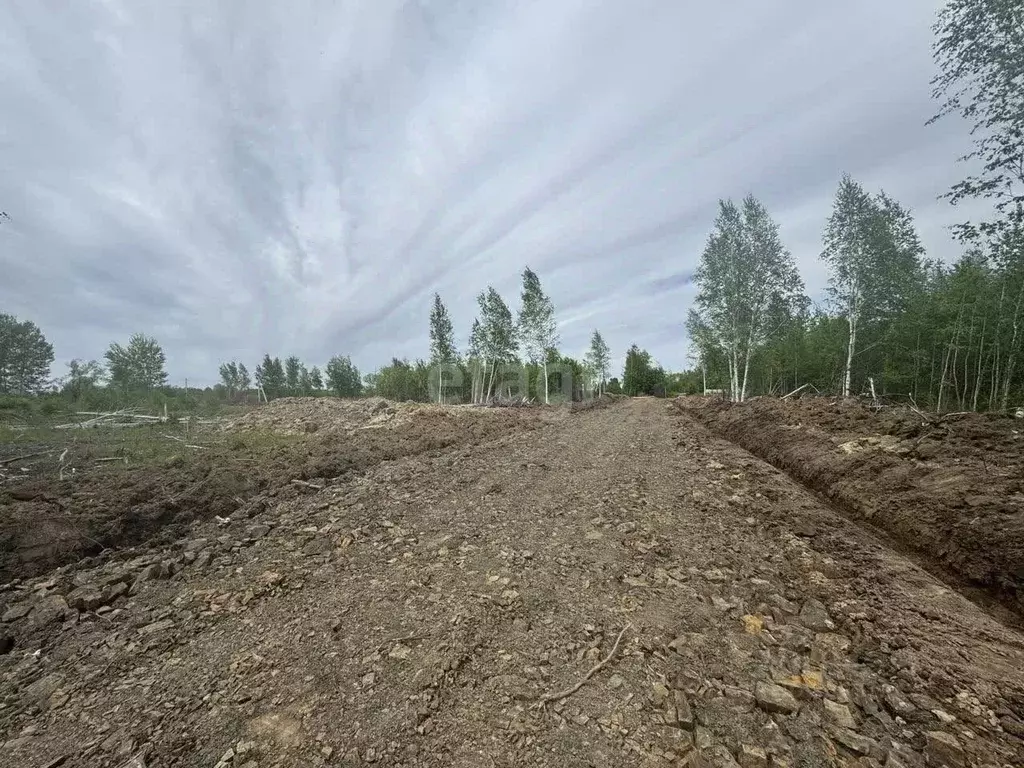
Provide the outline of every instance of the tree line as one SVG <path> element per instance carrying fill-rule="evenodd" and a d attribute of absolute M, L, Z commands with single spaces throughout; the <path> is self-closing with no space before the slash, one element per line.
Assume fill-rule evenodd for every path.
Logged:
<path fill-rule="evenodd" d="M 377 394 L 394 399 L 480 401 L 514 392 L 546 402 L 620 391 L 631 395 L 722 390 L 734 399 L 807 387 L 843 395 L 900 398 L 941 410 L 1004 410 L 1024 400 L 1024 90 L 1020 86 L 1020 62 L 1024 60 L 1024 8 L 1018 0 L 950 0 L 936 18 L 934 55 L 939 72 L 932 83 L 940 108 L 930 123 L 955 113 L 971 123 L 973 148 L 964 158 L 976 169 L 944 195 L 954 204 L 973 199 L 989 200 L 994 208 L 989 220 L 957 224 L 953 232 L 965 250 L 952 265 L 926 255 L 909 209 L 882 190 L 868 190 L 848 175 L 840 180 L 828 219 L 823 224 L 820 258 L 829 272 L 824 301 L 811 303 L 797 267 L 766 207 L 752 194 L 741 201 L 722 200 L 695 274 L 699 294 L 687 318 L 694 364 L 680 373 L 668 373 L 634 343 L 626 353 L 622 380 L 609 378 L 610 350 L 596 329 L 581 360 L 562 354 L 553 304 L 532 269 L 524 269 L 517 315 L 490 285 L 476 297 L 479 312 L 460 352 L 448 310 L 436 293 L 429 319 L 429 360 L 398 360 L 362 377 L 349 357 L 335 356 L 322 371 L 297 359 L 265 356 L 252 372 L 237 360 L 221 364 L 216 396 L 226 399 L 331 393 L 341 396 Z M 157 341 L 140 333 L 109 347 L 102 362 L 75 359 L 62 379 L 48 380 L 54 350 L 34 323 L 0 313 L 0 394 L 33 394 L 52 387 L 75 399 L 100 391 L 147 392 L 166 387 L 165 356 Z"/>
<path fill-rule="evenodd" d="M 662 370 L 652 377 L 650 355 L 634 346 L 628 354 L 623 383 L 609 377 L 611 352 L 599 331 L 593 330 L 588 351 L 580 360 L 560 352 L 554 305 L 533 269 L 523 270 L 520 304 L 515 315 L 492 285 L 477 296 L 479 316 L 473 321 L 465 348 L 460 351 L 451 317 L 439 294 L 434 295 L 428 321 L 429 357 L 412 362 L 395 358 L 391 363 L 363 377 L 349 356 L 334 356 L 323 368 L 306 365 L 298 356 L 265 356 L 250 370 L 244 361 L 232 360 L 219 364 L 219 380 L 211 393 L 224 402 L 269 400 L 285 396 L 333 395 L 348 398 L 371 394 L 398 400 L 458 402 L 482 402 L 495 397 L 522 397 L 544 402 L 584 399 L 607 391 L 637 393 L 664 391 Z M 156 339 L 135 333 L 126 344 L 112 343 L 101 361 L 72 359 L 65 376 L 55 380 L 48 378 L 54 350 L 34 323 L 3 314 L 0 318 L 0 394 L 32 395 L 45 391 L 58 392 L 75 402 L 106 400 L 112 394 L 138 398 L 162 389 L 168 392 L 165 353 Z"/>
<path fill-rule="evenodd" d="M 954 204 L 973 199 L 988 200 L 993 206 L 989 220 L 959 223 L 952 229 L 964 252 L 948 266 L 926 255 L 909 210 L 883 191 L 870 191 L 847 175 L 841 179 L 822 236 L 820 257 L 829 272 L 825 300 L 816 307 L 809 301 L 791 255 L 781 242 L 777 226 L 757 198 L 722 202 L 696 272 L 698 296 L 688 318 L 695 365 L 683 374 L 682 387 L 692 390 L 722 389 L 737 401 L 756 393 L 779 393 L 805 386 L 839 394 L 897 398 L 942 410 L 1006 410 L 1024 399 L 1024 90 L 1020 86 L 1020 62 L 1024 60 L 1024 6 L 1017 0 L 950 0 L 941 11 L 934 26 L 934 56 L 939 72 L 932 84 L 941 108 L 929 123 L 955 113 L 971 123 L 973 149 L 963 157 L 975 170 L 943 196 Z"/>

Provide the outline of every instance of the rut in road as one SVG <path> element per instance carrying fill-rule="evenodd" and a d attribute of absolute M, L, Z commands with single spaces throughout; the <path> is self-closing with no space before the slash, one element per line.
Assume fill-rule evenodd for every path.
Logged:
<path fill-rule="evenodd" d="M 634 399 L 480 445 L 397 460 L 315 494 L 275 505 L 231 527 L 272 526 L 219 556 L 212 570 L 184 570 L 175 580 L 147 582 L 117 621 L 84 623 L 47 645 L 36 681 L 49 679 L 34 709 L 25 689 L 8 695 L 0 717 L 10 731 L 0 762 L 13 767 L 68 756 L 64 765 L 121 765 L 137 751 L 153 766 L 425 765 L 429 766 L 850 765 L 1009 765 L 1024 764 L 1024 644 L 1021 637 L 843 518 L 784 475 L 657 400 Z M 571 688 L 606 657 L 608 663 L 568 697 L 539 706 L 544 696 Z"/>

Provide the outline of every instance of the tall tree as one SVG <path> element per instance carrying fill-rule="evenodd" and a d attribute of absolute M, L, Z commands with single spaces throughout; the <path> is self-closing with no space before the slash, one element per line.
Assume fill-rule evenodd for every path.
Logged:
<path fill-rule="evenodd" d="M 430 363 L 436 370 L 437 400 L 441 403 L 443 391 L 443 373 L 446 367 L 457 362 L 457 350 L 454 338 L 453 326 L 447 310 L 439 294 L 435 293 L 429 320 L 430 352 Z"/>
<path fill-rule="evenodd" d="M 301 375 L 303 366 L 298 357 L 293 355 L 288 357 L 285 361 L 285 385 L 288 391 L 293 395 L 302 394 L 301 387 Z"/>
<path fill-rule="evenodd" d="M 245 392 L 250 389 L 252 382 L 250 375 L 247 368 L 243 363 L 238 363 L 238 387 L 241 392 Z"/>
<path fill-rule="evenodd" d="M 257 366 L 254 372 L 255 381 L 262 390 L 264 395 L 268 400 L 282 395 L 286 387 L 286 378 L 284 368 L 279 357 L 271 358 L 269 354 L 265 354 L 262 363 Z"/>
<path fill-rule="evenodd" d="M 318 392 L 323 390 L 324 386 L 323 376 L 318 366 L 314 366 L 310 372 L 310 380 L 313 391 Z"/>
<path fill-rule="evenodd" d="M 854 358 L 857 351 L 858 334 L 863 324 L 892 313 L 900 307 L 909 291 L 907 287 L 918 273 L 922 250 L 909 213 L 884 194 L 874 198 L 848 175 L 844 175 L 839 185 L 830 217 L 826 225 L 822 258 L 830 268 L 829 296 L 847 322 L 846 360 L 843 369 L 841 390 L 844 397 L 850 396 Z"/>
<path fill-rule="evenodd" d="M 327 363 L 326 370 L 327 385 L 338 397 L 358 397 L 362 390 L 362 380 L 358 370 L 352 363 L 348 356 L 335 356 Z"/>
<path fill-rule="evenodd" d="M 477 299 L 480 310 L 478 342 L 485 369 L 490 365 L 490 370 L 482 399 L 489 398 L 494 390 L 499 365 L 514 361 L 516 345 L 515 334 L 515 326 L 511 312 L 501 296 L 493 287 L 489 286 L 486 292 L 482 292 Z"/>
<path fill-rule="evenodd" d="M 232 361 L 221 364 L 219 370 L 219 374 L 221 379 L 221 383 L 228 397 L 230 398 L 247 391 L 251 385 L 251 380 L 245 364 Z"/>
<path fill-rule="evenodd" d="M 233 397 L 240 390 L 240 374 L 238 364 L 234 361 L 220 364 L 219 372 L 221 383 L 226 393 L 229 398 Z"/>
<path fill-rule="evenodd" d="M 94 360 L 86 361 L 74 359 L 68 363 L 68 373 L 62 383 L 62 392 L 73 400 L 78 400 L 87 392 L 96 388 L 106 374 L 104 367 Z"/>
<path fill-rule="evenodd" d="M 628 396 L 647 395 L 657 395 L 664 394 L 665 380 L 664 370 L 653 362 L 651 355 L 645 350 L 634 344 L 627 350 L 622 386 L 622 392 Z"/>
<path fill-rule="evenodd" d="M 709 237 L 694 277 L 699 287 L 694 310 L 688 320 L 691 336 L 699 346 L 716 348 L 725 355 L 729 371 L 730 391 L 733 400 L 742 401 L 746 398 L 751 360 L 757 352 L 781 327 L 780 316 L 787 315 L 803 293 L 803 285 L 791 255 L 782 245 L 777 226 L 761 203 L 749 195 L 739 207 L 731 201 L 721 201 L 714 231 Z"/>
<path fill-rule="evenodd" d="M 604 392 L 609 371 L 610 359 L 610 349 L 597 329 L 592 333 L 590 348 L 586 356 L 586 363 L 594 373 L 599 383 L 598 390 L 600 394 Z"/>
<path fill-rule="evenodd" d="M 0 393 L 25 395 L 39 392 L 45 385 L 54 356 L 52 345 L 47 341 L 38 327 L 30 321 L 20 321 L 12 315 L 0 313 Z"/>
<path fill-rule="evenodd" d="M 166 357 L 159 343 L 153 338 L 137 332 L 131 336 L 126 346 L 113 342 L 104 355 L 107 362 L 110 385 L 126 392 L 148 391 L 165 384 L 167 377 L 165 367 Z"/>
<path fill-rule="evenodd" d="M 518 327 L 520 342 L 524 357 L 532 365 L 542 364 L 543 370 L 545 403 L 549 404 L 548 369 L 548 350 L 556 348 L 559 342 L 554 314 L 554 307 L 549 297 L 544 293 L 538 276 L 528 266 L 522 273 L 521 305 L 518 318 Z"/>
<path fill-rule="evenodd" d="M 1024 5 L 1018 0 L 950 0 L 940 12 L 933 29 L 936 36 L 933 51 L 940 73 L 933 80 L 933 96 L 941 102 L 940 110 L 931 123 L 949 114 L 958 114 L 971 123 L 974 149 L 961 159 L 974 163 L 980 170 L 954 185 L 947 196 L 953 204 L 972 198 L 993 199 L 999 219 L 974 225 L 968 221 L 956 230 L 962 239 L 973 240 L 980 235 L 995 236 L 1024 223 L 1024 57 Z"/>

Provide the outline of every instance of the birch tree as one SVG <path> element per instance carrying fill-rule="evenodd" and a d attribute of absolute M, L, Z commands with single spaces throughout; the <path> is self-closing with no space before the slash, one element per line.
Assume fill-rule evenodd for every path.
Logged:
<path fill-rule="evenodd" d="M 844 175 L 837 190 L 832 212 L 826 224 L 822 257 L 830 269 L 828 290 L 831 301 L 847 322 L 847 338 L 845 360 L 841 380 L 841 392 L 844 397 L 850 396 L 854 361 L 862 325 L 901 311 L 905 305 L 910 283 L 919 272 L 919 261 L 922 249 L 909 212 L 883 193 L 874 198 L 848 175 Z"/>
<path fill-rule="evenodd" d="M 443 374 L 445 367 L 457 361 L 457 354 L 452 323 L 449 314 L 439 294 L 435 293 L 429 321 L 430 349 L 431 364 L 437 371 L 437 400 L 441 403 L 443 388 Z"/>
<path fill-rule="evenodd" d="M 525 359 L 533 365 L 541 365 L 543 370 L 545 404 L 549 404 L 547 350 L 556 348 L 559 342 L 554 314 L 554 307 L 549 297 L 544 293 L 537 275 L 527 266 L 522 274 L 521 306 L 517 323 L 521 348 Z"/>
<path fill-rule="evenodd" d="M 782 245 L 777 226 L 761 203 L 749 195 L 738 208 L 732 201 L 721 201 L 719 213 L 695 274 L 695 281 L 699 287 L 695 311 L 691 313 L 688 324 L 691 335 L 698 343 L 721 350 L 727 360 L 730 395 L 735 402 L 745 400 L 752 357 L 779 329 L 773 320 L 781 308 L 793 304 L 803 292 L 803 286 L 791 255 Z"/>
<path fill-rule="evenodd" d="M 589 368 L 593 372 L 599 383 L 598 394 L 604 393 L 609 370 L 610 358 L 610 349 L 599 332 L 596 328 L 592 334 L 590 347 L 585 358 L 586 363 Z"/>
<path fill-rule="evenodd" d="M 1018 0 L 950 0 L 940 12 L 933 29 L 936 38 L 932 51 L 940 72 L 932 81 L 934 98 L 941 102 L 940 110 L 930 123 L 950 114 L 956 114 L 971 123 L 974 149 L 961 158 L 980 169 L 954 185 L 946 197 L 954 204 L 973 198 L 986 198 L 994 203 L 997 219 L 977 224 L 967 222 L 955 230 L 962 239 L 975 240 L 980 236 L 997 237 L 1024 223 L 1024 82 L 1024 5 Z"/>
<path fill-rule="evenodd" d="M 491 396 L 494 387 L 498 365 L 510 362 L 515 359 L 516 337 L 512 313 L 500 295 L 493 287 L 489 286 L 487 290 L 478 295 L 477 299 L 480 310 L 477 341 L 484 365 L 486 384 L 481 398 L 485 400 Z"/>

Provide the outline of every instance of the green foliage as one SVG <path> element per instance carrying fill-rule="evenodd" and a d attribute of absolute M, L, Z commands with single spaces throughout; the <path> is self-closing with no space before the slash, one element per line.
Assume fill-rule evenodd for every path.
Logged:
<path fill-rule="evenodd" d="M 886 321 L 904 311 L 922 276 L 920 261 L 923 250 L 909 213 L 884 193 L 872 197 L 848 175 L 844 175 L 839 185 L 830 217 L 826 225 L 822 258 L 829 267 L 829 293 L 833 306 L 847 321 L 847 346 L 840 393 L 848 397 L 853 385 L 854 358 L 858 351 L 858 339 L 871 324 Z"/>
<path fill-rule="evenodd" d="M 993 221 L 962 224 L 956 232 L 963 240 L 976 242 L 982 236 L 996 239 L 1024 223 L 1024 86 L 1022 79 L 1024 56 L 1024 5 L 1018 0 L 950 0 L 941 11 L 935 26 L 934 56 L 941 73 L 933 79 L 934 97 L 941 101 L 941 109 L 932 122 L 948 114 L 957 114 L 972 124 L 974 149 L 962 158 L 981 170 L 954 185 L 947 196 L 954 204 L 973 198 L 988 198 L 995 203 L 997 218 Z"/>
<path fill-rule="evenodd" d="M 590 346 L 585 361 L 588 369 L 597 380 L 599 393 L 604 390 L 608 375 L 610 362 L 610 349 L 597 329 L 592 334 Z"/>
<path fill-rule="evenodd" d="M 286 373 L 279 357 L 271 358 L 269 354 L 265 354 L 262 362 L 256 366 L 254 373 L 255 380 L 258 386 L 262 388 L 267 399 L 273 399 L 286 393 Z"/>
<path fill-rule="evenodd" d="M 375 395 L 397 401 L 409 401 L 426 402 L 431 400 L 429 382 L 431 369 L 423 360 L 417 360 L 414 364 L 395 358 L 390 365 L 382 368 L 374 374 L 367 377 Z"/>
<path fill-rule="evenodd" d="M 289 394 L 294 395 L 298 395 L 305 394 L 301 385 L 302 375 L 304 367 L 299 358 L 293 355 L 287 358 L 284 364 L 285 376 L 285 387 Z"/>
<path fill-rule="evenodd" d="M 234 399 L 248 391 L 251 385 L 251 380 L 246 365 L 232 361 L 221 365 L 219 371 L 222 385 L 228 400 Z"/>
<path fill-rule="evenodd" d="M 665 395 L 665 371 L 659 366 L 655 365 L 649 353 L 633 344 L 627 352 L 621 392 L 629 396 L 646 395 Z"/>
<path fill-rule="evenodd" d="M 336 395 L 340 397 L 356 397 L 361 394 L 363 385 L 358 369 L 354 366 L 348 356 L 335 356 L 327 363 L 326 370 L 327 387 Z"/>
<path fill-rule="evenodd" d="M 689 313 L 688 324 L 691 335 L 702 357 L 721 354 L 729 371 L 728 389 L 733 400 L 742 401 L 746 396 L 751 361 L 761 348 L 781 330 L 803 301 L 803 285 L 791 255 L 782 245 L 777 226 L 761 203 L 751 195 L 738 206 L 731 201 L 721 201 L 718 216 L 695 273 L 695 281 L 699 288 L 694 308 Z"/>
<path fill-rule="evenodd" d="M 68 373 L 61 383 L 61 393 L 73 401 L 77 401 L 96 390 L 107 374 L 101 364 L 94 360 L 86 361 L 74 359 L 68 363 Z"/>
<path fill-rule="evenodd" d="M 140 333 L 131 336 L 126 347 L 118 343 L 112 343 L 105 354 L 110 386 L 124 393 L 149 391 L 166 383 L 167 375 L 164 367 L 166 360 L 163 350 L 155 339 Z"/>
<path fill-rule="evenodd" d="M 314 393 L 322 391 L 324 388 L 324 383 L 323 376 L 318 366 L 314 366 L 310 372 L 310 382 L 311 388 Z"/>
<path fill-rule="evenodd" d="M 618 377 L 613 377 L 607 382 L 606 390 L 607 394 L 622 395 L 622 387 Z"/>
<path fill-rule="evenodd" d="M 38 327 L 30 321 L 20 321 L 14 316 L 0 313 L 0 394 L 13 394 L 24 395 L 40 392 L 46 383 L 54 357 L 52 345 L 48 343 Z"/>

